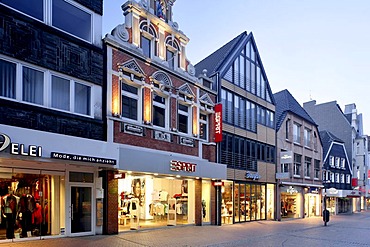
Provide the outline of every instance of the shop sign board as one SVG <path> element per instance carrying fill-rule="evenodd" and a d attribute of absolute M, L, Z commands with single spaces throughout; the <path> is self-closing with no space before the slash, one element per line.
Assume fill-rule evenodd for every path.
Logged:
<path fill-rule="evenodd" d="M 276 173 L 276 179 L 289 179 L 290 177 L 290 173 L 288 172 L 284 172 L 286 173 Z"/>
<path fill-rule="evenodd" d="M 222 104 L 218 104 L 214 106 L 215 114 L 215 133 L 214 131 L 215 137 L 215 142 L 221 142 L 222 140 Z"/>
<path fill-rule="evenodd" d="M 224 186 L 224 182 L 222 181 L 215 181 L 214 183 L 213 181 L 213 186 L 217 187 L 220 186 Z"/>
<path fill-rule="evenodd" d="M 245 177 L 247 179 L 259 180 L 261 177 L 258 172 L 256 173 L 252 173 L 248 171 L 247 170 Z"/>
<path fill-rule="evenodd" d="M 182 171 L 191 172 L 195 172 L 196 166 L 196 164 L 187 162 L 179 161 L 175 160 L 171 160 L 170 163 L 170 170 L 173 171 Z"/>
<path fill-rule="evenodd" d="M 291 151 L 282 151 L 280 154 L 280 163 L 283 164 L 289 164 L 293 163 L 293 152 Z"/>
<path fill-rule="evenodd" d="M 16 143 L 12 143 L 10 138 L 7 134 L 0 133 L 0 152 L 6 150 L 9 146 L 10 148 L 10 154 L 14 155 L 18 155 L 36 157 L 42 157 L 42 146 L 30 145 L 28 147 L 24 144 Z"/>
<path fill-rule="evenodd" d="M 56 159 L 67 160 L 84 162 L 95 163 L 112 165 L 116 165 L 116 161 L 115 159 L 111 159 L 98 157 L 87 156 L 72 154 L 55 152 L 51 152 L 51 158 Z"/>

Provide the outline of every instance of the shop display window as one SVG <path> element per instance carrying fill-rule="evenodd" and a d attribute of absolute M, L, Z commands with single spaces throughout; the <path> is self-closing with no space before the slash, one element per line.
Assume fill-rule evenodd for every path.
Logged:
<path fill-rule="evenodd" d="M 131 224 L 133 222 L 142 228 L 147 228 L 171 225 L 186 224 L 190 224 L 194 223 L 194 181 L 187 179 L 175 179 L 161 178 L 150 176 L 133 176 L 129 175 L 124 179 L 120 179 L 118 185 L 119 193 L 118 210 L 119 230 L 122 231 L 132 229 Z M 133 216 L 131 207 L 133 199 L 137 199 L 139 203 Z"/>
<path fill-rule="evenodd" d="M 64 228 L 64 219 L 61 217 L 64 213 L 64 176 L 50 175 L 44 174 L 40 171 L 34 171 L 30 174 L 26 173 L 22 173 L 21 169 L 10 169 L 2 168 L 0 175 L 0 188 L 1 206 L 0 229 L 0 239 L 11 239 L 39 237 L 49 235 L 57 235 L 61 234 L 61 228 Z"/>

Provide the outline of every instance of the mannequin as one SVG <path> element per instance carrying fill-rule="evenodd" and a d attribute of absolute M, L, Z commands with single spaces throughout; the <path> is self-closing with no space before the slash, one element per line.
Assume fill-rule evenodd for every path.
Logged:
<path fill-rule="evenodd" d="M 14 195 L 12 190 L 10 190 L 9 193 L 2 198 L 2 205 L 3 205 L 2 209 L 3 217 L 5 218 L 6 224 L 6 235 L 7 239 L 11 239 L 14 238 L 14 231 L 17 209 L 19 198 Z"/>

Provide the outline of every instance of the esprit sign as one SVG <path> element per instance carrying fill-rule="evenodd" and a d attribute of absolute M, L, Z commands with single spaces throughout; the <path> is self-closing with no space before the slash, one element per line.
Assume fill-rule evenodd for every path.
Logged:
<path fill-rule="evenodd" d="M 214 106 L 215 114 L 215 142 L 221 142 L 222 140 L 222 104 L 218 104 Z"/>
<path fill-rule="evenodd" d="M 16 143 L 12 143 L 10 137 L 5 134 L 1 133 L 0 134 L 0 152 L 3 151 L 9 147 L 10 147 L 10 154 L 14 155 L 18 155 L 36 157 L 41 157 L 42 155 L 42 147 L 40 146 L 33 145 L 29 145 L 28 148 L 23 144 Z"/>
<path fill-rule="evenodd" d="M 196 164 L 192 163 L 179 161 L 175 160 L 171 160 L 170 163 L 170 170 L 173 171 L 182 171 L 191 172 L 195 172 Z"/>

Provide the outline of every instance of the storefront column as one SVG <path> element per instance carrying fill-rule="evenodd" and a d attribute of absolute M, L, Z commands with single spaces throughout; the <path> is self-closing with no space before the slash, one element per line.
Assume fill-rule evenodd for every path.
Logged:
<path fill-rule="evenodd" d="M 114 171 L 110 171 L 102 171 L 99 175 L 103 177 L 104 197 L 104 216 L 103 234 L 118 234 L 118 180 L 114 178 Z"/>
<path fill-rule="evenodd" d="M 200 226 L 202 225 L 202 181 L 201 179 L 197 179 L 196 181 L 195 179 L 195 225 Z"/>
<path fill-rule="evenodd" d="M 217 198 L 217 192 L 216 187 L 212 185 L 211 188 L 211 197 L 210 201 L 211 211 L 211 224 L 214 225 L 218 225 L 218 222 L 222 222 L 220 221 L 221 215 L 220 213 L 221 209 L 221 202 L 219 202 L 219 206 L 218 207 Z M 220 198 L 221 196 L 221 192 L 219 194 Z M 218 219 L 220 220 L 217 220 Z M 220 224 L 221 226 L 221 223 Z"/>

